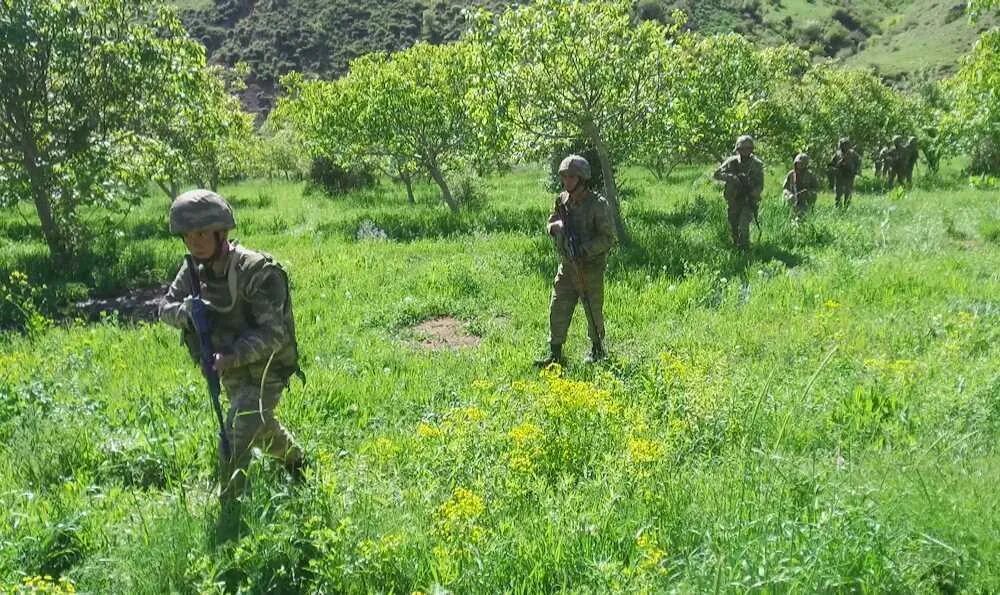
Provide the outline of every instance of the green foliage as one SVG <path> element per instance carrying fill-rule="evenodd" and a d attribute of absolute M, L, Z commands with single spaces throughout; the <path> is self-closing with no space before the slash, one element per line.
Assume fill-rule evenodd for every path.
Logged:
<path fill-rule="evenodd" d="M 479 76 L 474 116 L 483 128 L 492 132 L 488 137 L 502 147 L 513 140 L 517 155 L 547 156 L 553 142 L 585 138 L 597 152 L 603 174 L 604 194 L 612 207 L 620 240 L 627 240 L 618 199 L 618 191 L 613 169 L 615 163 L 625 162 L 633 155 L 644 130 L 649 126 L 654 105 L 667 99 L 667 80 L 663 72 L 670 55 L 666 39 L 677 29 L 667 29 L 654 20 L 634 24 L 630 4 L 626 2 L 578 2 L 567 0 L 543 0 L 496 16 L 480 11 L 470 38 L 475 47 Z"/>
<path fill-rule="evenodd" d="M 245 176 L 254 168 L 253 159 L 263 159 L 258 137 L 254 135 L 253 116 L 244 111 L 238 99 L 231 94 L 223 79 L 223 72 L 216 68 L 205 68 L 197 74 L 195 82 L 185 94 L 183 103 L 172 105 L 162 105 L 160 109 L 173 115 L 156 133 L 156 137 L 147 154 L 151 176 L 169 197 L 175 198 L 184 183 L 193 183 L 206 188 L 217 189 L 222 182 L 235 180 Z M 171 98 L 157 97 L 162 100 Z"/>
<path fill-rule="evenodd" d="M 352 62 L 348 75 L 334 82 L 306 81 L 296 75 L 284 79 L 290 95 L 277 108 L 277 118 L 290 122 L 304 139 L 314 155 L 324 156 L 351 167 L 375 166 L 396 175 L 411 175 L 418 169 L 427 173 L 440 189 L 442 199 L 453 212 L 459 208 L 446 179 L 448 171 L 482 156 L 468 113 L 467 97 L 470 80 L 470 47 L 463 43 L 435 46 L 419 43 L 407 50 L 392 55 L 370 54 Z"/>
<path fill-rule="evenodd" d="M 7 206 L 23 201 L 33 201 L 49 251 L 56 257 L 70 257 L 83 246 L 84 229 L 78 213 L 85 204 L 113 208 L 123 200 L 134 201 L 148 181 L 141 157 L 159 126 L 173 117 L 204 65 L 204 48 L 189 39 L 175 15 L 155 4 L 117 0 L 87 0 L 83 2 L 65 2 L 61 0 L 14 0 L 0 4 L 0 80 L 4 81 L 0 95 L 0 111 L 6 115 L 0 123 L 0 205 Z"/>
<path fill-rule="evenodd" d="M 943 127 L 960 148 L 967 152 L 972 158 L 971 169 L 973 173 L 1000 173 L 1000 90 L 1000 29 L 995 28 L 983 34 L 970 55 L 963 59 L 960 70 L 947 85 L 954 107 L 943 115 Z"/>

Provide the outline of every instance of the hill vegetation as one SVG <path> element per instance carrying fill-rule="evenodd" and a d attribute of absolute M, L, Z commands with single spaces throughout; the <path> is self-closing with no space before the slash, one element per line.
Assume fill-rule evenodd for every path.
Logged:
<path fill-rule="evenodd" d="M 242 99 L 252 111 L 268 110 L 273 104 L 278 78 L 289 71 L 299 71 L 329 79 L 343 74 L 351 60 L 372 51 L 399 51 L 418 41 L 439 42 L 457 39 L 467 26 L 464 10 L 484 6 L 495 11 L 523 3 L 507 0 L 237 0 L 173 0 L 193 36 L 205 44 L 212 61 L 231 66 L 241 61 L 250 64 L 252 77 Z M 674 9 L 686 12 L 689 26 L 705 34 L 737 32 L 768 46 L 791 42 L 818 58 L 835 58 L 848 64 L 870 66 L 891 79 L 927 69 L 936 75 L 952 72 L 959 56 L 969 51 L 979 33 L 996 21 L 988 18 L 972 25 L 965 15 L 965 4 L 943 0 L 867 0 L 859 3 L 840 0 L 638 0 L 635 17 L 668 21 Z"/>

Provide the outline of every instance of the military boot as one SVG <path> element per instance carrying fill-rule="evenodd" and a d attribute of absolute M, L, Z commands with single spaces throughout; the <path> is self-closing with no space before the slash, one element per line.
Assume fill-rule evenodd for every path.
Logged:
<path fill-rule="evenodd" d="M 589 355 L 585 357 L 585 363 L 592 364 L 602 360 L 607 356 L 606 352 L 601 341 L 594 341 Z"/>
<path fill-rule="evenodd" d="M 308 462 L 303 456 L 287 464 L 284 467 L 289 479 L 292 484 L 301 485 L 306 481 L 305 471 L 308 466 Z"/>
<path fill-rule="evenodd" d="M 553 364 L 563 365 L 564 363 L 562 352 L 562 344 L 550 344 L 550 352 L 546 357 L 535 360 L 534 364 L 536 367 L 543 368 Z"/>

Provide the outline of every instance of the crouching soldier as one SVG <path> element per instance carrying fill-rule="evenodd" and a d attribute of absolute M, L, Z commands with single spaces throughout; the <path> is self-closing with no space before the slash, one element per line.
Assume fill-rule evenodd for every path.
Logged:
<path fill-rule="evenodd" d="M 275 409 L 292 375 L 301 375 L 287 274 L 270 256 L 244 248 L 227 237 L 236 224 L 231 207 L 220 195 L 206 190 L 194 190 L 180 195 L 171 205 L 169 215 L 170 233 L 182 236 L 189 255 L 168 290 L 159 311 L 160 320 L 180 329 L 193 358 L 208 367 L 207 376 L 217 375 L 227 395 L 229 404 L 219 447 L 219 475 L 222 512 L 219 525 L 220 533 L 227 539 L 240 518 L 239 498 L 245 488 L 247 471 L 254 446 L 279 460 L 294 480 L 300 480 L 304 463 L 302 450 L 275 416 Z M 196 296 L 205 302 L 212 352 L 207 360 L 201 358 L 201 343 L 193 320 Z"/>
<path fill-rule="evenodd" d="M 810 160 L 806 153 L 801 153 L 796 156 L 793 164 L 793 168 L 786 176 L 783 187 L 783 196 L 791 208 L 794 221 L 800 221 L 815 204 L 819 187 L 819 180 L 809 168 Z"/>
<path fill-rule="evenodd" d="M 577 303 L 581 301 L 588 323 L 588 332 L 592 345 L 586 361 L 593 362 L 605 357 L 604 341 L 605 331 L 603 312 L 604 280 L 608 254 L 617 240 L 610 206 L 606 200 L 589 189 L 588 184 L 591 177 L 591 166 L 582 156 L 572 155 L 561 161 L 559 172 L 563 190 L 556 198 L 552 214 L 548 220 L 547 231 L 554 239 L 560 258 L 550 302 L 550 350 L 547 356 L 535 361 L 536 366 L 542 367 L 555 363 L 563 363 L 563 348 Z"/>

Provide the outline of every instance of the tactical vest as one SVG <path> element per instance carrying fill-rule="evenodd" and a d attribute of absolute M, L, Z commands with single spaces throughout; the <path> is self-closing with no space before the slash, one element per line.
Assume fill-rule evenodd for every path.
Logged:
<path fill-rule="evenodd" d="M 288 277 L 284 270 L 270 255 L 249 250 L 233 243 L 226 272 L 220 275 L 209 267 L 198 265 L 202 296 L 209 304 L 209 321 L 212 328 L 213 347 L 219 352 L 232 351 L 233 346 L 242 333 L 256 326 L 247 296 L 257 290 L 267 275 L 278 274 L 284 282 L 287 298 L 282 310 L 282 316 L 290 336 L 289 342 L 272 354 L 265 354 L 261 360 L 225 372 L 223 376 L 245 375 L 254 380 L 259 380 L 267 369 L 268 376 L 276 376 L 285 381 L 294 374 L 301 375 Z M 198 361 L 200 354 L 200 345 L 196 334 L 192 331 L 184 331 L 184 340 L 193 358 Z"/>

